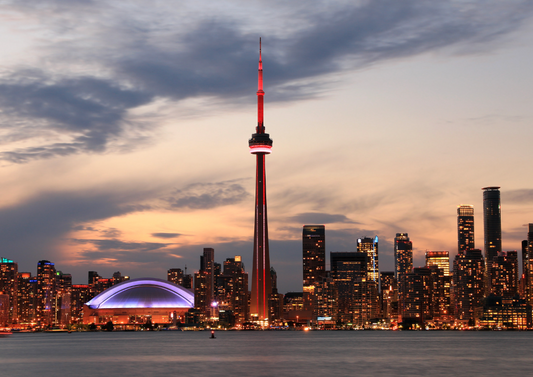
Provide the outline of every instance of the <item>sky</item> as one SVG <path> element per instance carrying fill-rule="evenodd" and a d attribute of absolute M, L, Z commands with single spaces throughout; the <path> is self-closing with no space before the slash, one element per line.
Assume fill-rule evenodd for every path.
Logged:
<path fill-rule="evenodd" d="M 277 270 L 279 292 L 302 290 L 302 225 L 326 224 L 326 252 L 356 250 L 356 238 L 378 236 L 380 270 L 393 271 L 393 240 L 397 232 L 407 232 L 413 243 L 415 266 L 423 266 L 425 250 L 449 250 L 452 257 L 457 253 L 457 207 L 461 204 L 474 204 L 476 247 L 483 249 L 482 189 L 487 186 L 501 186 L 503 249 L 518 251 L 527 235 L 526 223 L 533 223 L 532 126 L 533 0 L 471 0 L 269 1 L 247 0 L 194 1 L 0 0 L 0 216 L 0 256 L 17 261 L 19 270 L 35 273 L 38 260 L 52 260 L 60 271 L 72 274 L 74 284 L 86 283 L 89 269 L 109 278 L 116 270 L 133 278 L 148 277 L 165 278 L 169 267 L 198 271 L 203 247 L 213 247 L 217 263 L 240 254 L 250 275 L 252 266 L 255 160 L 248 150 L 248 141 L 256 126 L 258 39 L 262 37 L 265 99 L 265 126 L 273 141 L 273 153 L 266 158 L 271 265 Z"/>

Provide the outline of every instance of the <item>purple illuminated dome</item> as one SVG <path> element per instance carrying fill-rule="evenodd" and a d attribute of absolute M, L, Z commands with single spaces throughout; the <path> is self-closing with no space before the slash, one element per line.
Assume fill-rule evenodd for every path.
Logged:
<path fill-rule="evenodd" d="M 131 308 L 135 309 L 148 308 L 194 308 L 194 294 L 187 289 L 167 281 L 153 278 L 141 278 L 123 282 L 107 289 L 85 304 L 91 309 L 108 309 Z"/>

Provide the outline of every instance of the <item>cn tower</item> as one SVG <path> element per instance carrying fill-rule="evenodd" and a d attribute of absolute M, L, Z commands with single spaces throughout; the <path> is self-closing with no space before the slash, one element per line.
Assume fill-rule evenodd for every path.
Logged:
<path fill-rule="evenodd" d="M 263 75 L 261 51 L 261 40 L 260 38 L 259 53 L 258 84 L 257 98 L 258 104 L 258 123 L 256 128 L 256 132 L 249 141 L 250 153 L 256 155 L 256 185 L 255 208 L 254 240 L 253 259 L 252 286 L 250 308 L 250 314 L 251 320 L 264 321 L 268 321 L 269 315 L 269 308 L 268 301 L 272 290 L 271 285 L 268 232 L 267 216 L 266 183 L 265 156 L 271 153 L 272 141 L 269 136 L 265 131 L 263 120 L 263 105 L 264 101 L 263 80 Z"/>

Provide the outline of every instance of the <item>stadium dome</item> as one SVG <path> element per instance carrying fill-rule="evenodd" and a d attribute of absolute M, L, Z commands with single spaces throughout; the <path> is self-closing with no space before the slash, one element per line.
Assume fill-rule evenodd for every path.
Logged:
<path fill-rule="evenodd" d="M 141 278 L 139 279 L 129 280 L 113 286 L 107 289 L 85 304 L 87 307 L 94 310 L 109 309 L 120 309 L 181 308 L 188 309 L 194 307 L 194 294 L 187 289 L 180 286 L 164 280 L 151 278 Z"/>

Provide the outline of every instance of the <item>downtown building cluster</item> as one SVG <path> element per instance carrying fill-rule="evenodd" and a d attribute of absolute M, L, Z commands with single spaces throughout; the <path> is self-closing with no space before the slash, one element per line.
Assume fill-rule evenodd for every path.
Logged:
<path fill-rule="evenodd" d="M 23 329 L 46 329 L 54 327 L 64 328 L 70 325 L 82 323 L 83 309 L 84 304 L 97 295 L 113 285 L 128 280 L 129 276 L 124 276 L 119 272 L 115 272 L 112 278 L 103 278 L 94 271 L 88 271 L 88 284 L 72 284 L 72 275 L 56 270 L 55 264 L 47 260 L 42 260 L 37 263 L 37 275 L 27 272 L 19 272 L 17 263 L 10 259 L 0 258 L 0 327 L 7 326 Z"/>
<path fill-rule="evenodd" d="M 532 329 L 531 308 L 533 288 L 533 224 L 529 224 L 529 231 L 521 246 L 522 274 L 519 274 L 519 256 L 517 251 L 503 251 L 501 245 L 501 212 L 499 187 L 488 187 L 483 189 L 484 250 L 474 248 L 474 208 L 470 205 L 459 205 L 457 213 L 458 254 L 450 261 L 450 251 L 425 251 L 425 266 L 413 267 L 413 245 L 407 233 L 397 233 L 394 239 L 394 271 L 384 272 L 379 270 L 378 238 L 362 238 L 357 241 L 357 252 L 330 252 L 330 271 L 325 269 L 325 227 L 321 225 L 309 225 L 303 227 L 303 291 L 302 298 L 305 317 L 320 327 L 351 326 L 366 328 L 372 327 L 413 328 L 467 328 Z"/>

